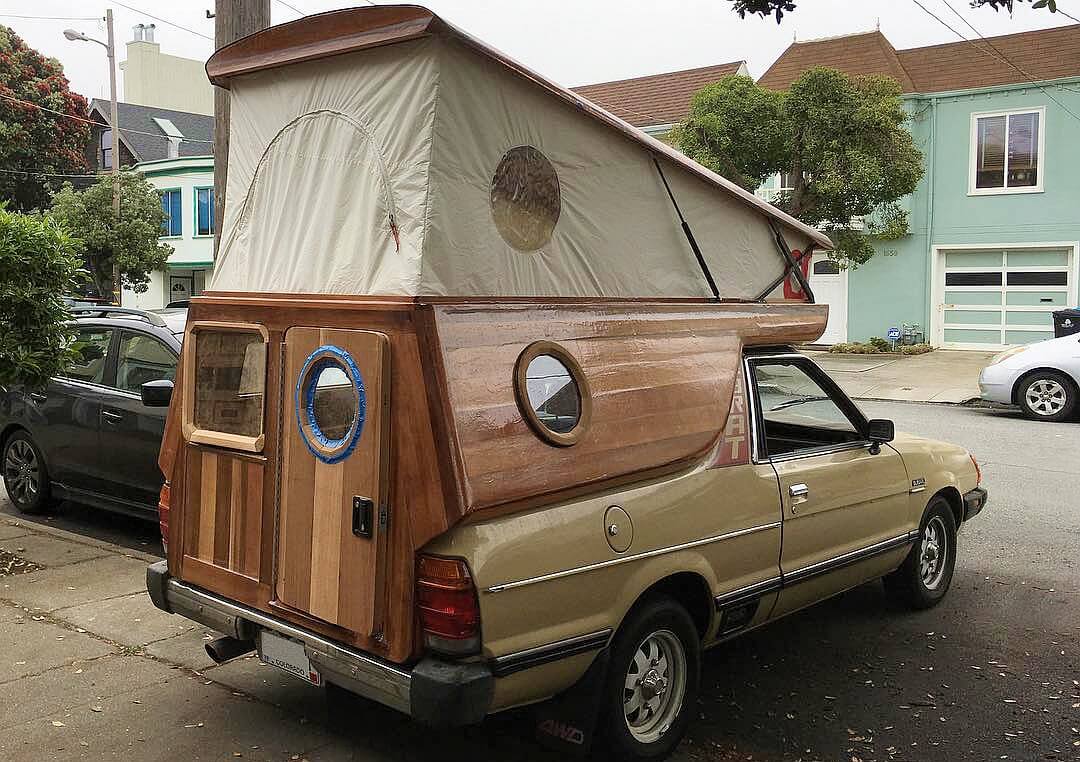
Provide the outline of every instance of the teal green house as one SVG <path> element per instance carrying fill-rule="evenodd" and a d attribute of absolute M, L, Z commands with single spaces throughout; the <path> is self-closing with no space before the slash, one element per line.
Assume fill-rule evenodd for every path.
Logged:
<path fill-rule="evenodd" d="M 885 336 L 890 328 L 917 324 L 929 342 L 946 348 L 991 349 L 1053 337 L 1052 311 L 1077 304 L 1080 270 L 1080 24 L 979 40 L 896 50 L 880 31 L 792 44 L 759 80 L 762 85 L 781 90 L 808 68 L 825 65 L 853 74 L 886 74 L 900 81 L 911 120 L 909 127 L 926 159 L 925 178 L 905 203 L 910 215 L 910 235 L 877 245 L 878 254 L 862 267 L 845 272 L 821 257 L 814 263 L 810 280 L 819 301 L 829 302 L 832 315 L 825 339 L 831 342 Z"/>

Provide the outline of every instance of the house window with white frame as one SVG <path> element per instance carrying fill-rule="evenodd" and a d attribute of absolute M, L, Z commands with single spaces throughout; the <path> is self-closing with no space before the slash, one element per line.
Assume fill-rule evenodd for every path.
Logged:
<path fill-rule="evenodd" d="M 972 157 L 970 175 L 970 193 L 985 194 L 1041 191 L 1043 186 L 1042 170 L 1044 165 L 1044 143 L 1042 131 L 1046 109 L 1034 109 L 972 115 Z"/>

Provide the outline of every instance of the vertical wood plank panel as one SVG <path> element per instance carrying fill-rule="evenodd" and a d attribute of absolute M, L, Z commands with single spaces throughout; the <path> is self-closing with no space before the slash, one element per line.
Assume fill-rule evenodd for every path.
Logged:
<path fill-rule="evenodd" d="M 197 558 L 209 561 L 213 558 L 215 535 L 217 485 L 217 455 L 213 453 L 203 452 L 201 456 L 202 463 L 201 474 L 199 524 Z"/>
<path fill-rule="evenodd" d="M 231 463 L 230 486 L 230 513 L 228 548 L 228 568 L 236 570 L 240 567 L 241 534 L 243 526 L 244 501 L 246 490 L 244 475 L 244 463 L 238 459 L 233 459 Z"/>
<path fill-rule="evenodd" d="M 217 456 L 217 461 L 215 525 L 214 526 L 214 545 L 213 564 L 228 569 L 229 547 L 232 517 L 231 512 L 232 496 L 237 488 L 231 479 L 233 471 L 232 464 L 234 459 L 226 456 Z"/>
<path fill-rule="evenodd" d="M 310 612 L 324 620 L 338 622 L 338 594 L 341 587 L 349 587 L 348 583 L 341 586 L 339 576 L 340 564 L 343 508 L 342 483 L 345 462 L 330 464 L 315 462 L 315 485 L 313 497 L 313 520 L 311 549 Z"/>
<path fill-rule="evenodd" d="M 260 464 L 248 463 L 244 467 L 245 479 L 245 491 L 242 544 L 239 570 L 248 577 L 259 578 L 261 560 L 260 551 L 262 539 L 263 484 L 264 469 Z"/>

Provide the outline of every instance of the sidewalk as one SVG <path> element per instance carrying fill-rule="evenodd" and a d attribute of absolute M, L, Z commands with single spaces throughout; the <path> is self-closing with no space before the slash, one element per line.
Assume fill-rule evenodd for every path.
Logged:
<path fill-rule="evenodd" d="M 33 522 L 0 516 L 0 761 L 15 762 L 122 759 L 132 762 L 235 759 L 298 762 L 382 762 L 433 759 L 514 759 L 522 761 L 553 759 L 533 743 L 528 714 L 506 712 L 475 728 L 441 731 L 418 726 L 402 713 L 358 699 L 332 711 L 323 689 L 313 687 L 250 656 L 216 666 L 205 653 L 204 642 L 218 635 L 185 619 L 154 609 L 144 589 L 146 565 L 160 558 Z"/>
<path fill-rule="evenodd" d="M 144 589 L 145 566 L 158 558 L 34 523 L 4 518 L 0 520 L 0 758 L 8 761 L 125 758 L 130 760 L 261 759 L 323 759 L 339 741 L 325 729 L 306 721 L 306 714 L 319 711 L 322 693 L 249 658 L 214 667 L 201 646 L 212 635 L 189 621 L 154 609 Z M 279 681 L 285 688 L 269 693 L 292 704 L 293 711 L 249 698 L 249 694 Z"/>
<path fill-rule="evenodd" d="M 829 374 L 849 396 L 858 399 L 934 402 L 959 404 L 979 397 L 978 376 L 996 353 L 977 351 L 937 350 L 923 355 L 850 355 L 803 350 Z"/>

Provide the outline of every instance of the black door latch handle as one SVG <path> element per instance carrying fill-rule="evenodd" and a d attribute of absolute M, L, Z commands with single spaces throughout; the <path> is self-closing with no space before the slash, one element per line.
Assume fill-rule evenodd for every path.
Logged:
<path fill-rule="evenodd" d="M 354 535 L 361 537 L 370 538 L 373 536 L 373 511 L 374 505 L 373 501 L 369 498 L 354 495 L 353 500 L 352 531 Z"/>

